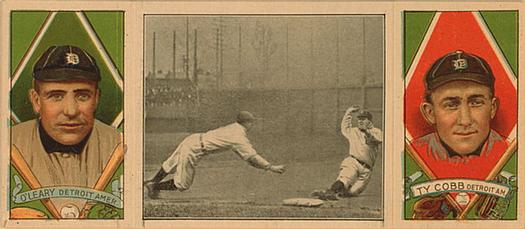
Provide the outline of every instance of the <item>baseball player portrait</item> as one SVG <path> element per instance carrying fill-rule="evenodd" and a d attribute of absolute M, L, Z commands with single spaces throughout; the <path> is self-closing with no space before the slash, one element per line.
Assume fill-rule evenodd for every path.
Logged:
<path fill-rule="evenodd" d="M 347 109 L 343 117 L 341 124 L 341 132 L 348 141 L 349 145 L 349 156 L 343 160 L 340 166 L 339 174 L 336 181 L 332 184 L 330 188 L 326 190 L 315 190 L 311 195 L 323 200 L 337 200 L 343 197 L 349 197 L 359 195 L 366 187 L 370 179 L 372 170 L 378 153 L 380 152 L 380 144 L 382 143 L 383 135 L 382 131 L 374 126 L 372 120 L 372 114 L 366 110 L 362 110 L 359 106 L 354 105 Z M 357 126 L 353 126 L 352 120 L 355 115 L 357 118 Z"/>
<path fill-rule="evenodd" d="M 187 137 L 181 142 L 173 153 L 163 162 L 161 167 L 153 178 L 145 183 L 148 197 L 155 199 L 159 198 L 160 190 L 176 190 L 183 191 L 189 189 L 193 182 L 195 173 L 196 166 L 200 159 L 206 155 L 229 151 L 233 151 L 249 164 L 253 167 L 270 171 L 276 173 L 282 173 L 286 170 L 284 165 L 273 165 L 257 153 L 251 144 L 247 136 L 247 132 L 250 131 L 255 124 L 257 119 L 252 113 L 245 111 L 240 111 L 236 118 L 236 122 L 209 131 L 204 133 L 198 133 L 192 134 Z M 170 173 L 173 177 L 165 181 L 161 181 Z"/>
<path fill-rule="evenodd" d="M 422 12 L 416 11 L 408 11 L 403 13 L 406 20 L 405 29 L 404 51 L 408 60 L 404 67 L 404 107 L 403 111 L 404 133 L 403 171 L 404 179 L 404 220 L 410 220 L 510 220 L 516 218 L 515 200 L 515 192 L 517 185 L 514 178 L 518 170 L 514 165 L 517 151 L 518 95 L 518 60 L 510 53 L 518 53 L 516 34 L 507 31 L 504 35 L 513 48 L 507 49 L 493 38 L 504 34 L 495 32 L 494 28 L 518 22 L 517 12 L 495 11 L 481 11 L 437 11 L 432 16 L 428 14 L 434 26 L 427 26 L 420 32 L 425 35 L 424 41 L 416 39 L 408 34 L 420 29 Z M 503 196 L 497 190 L 507 190 Z M 494 20 L 488 19 L 486 15 L 494 16 Z M 508 31 L 516 31 L 518 27 L 514 27 Z"/>
<path fill-rule="evenodd" d="M 18 168 L 28 168 L 30 171 L 18 171 L 24 177 L 37 178 L 32 182 L 26 180 L 32 188 L 60 186 L 70 186 L 94 188 L 104 172 L 112 156 L 122 151 L 121 137 L 116 129 L 96 119 L 95 114 L 101 93 L 98 87 L 98 83 L 102 76 L 95 60 L 91 55 L 81 48 L 69 45 L 62 46 L 51 46 L 39 57 L 33 68 L 33 82 L 32 87 L 29 91 L 29 97 L 33 110 L 39 116 L 34 119 L 20 123 L 12 127 L 12 162 Z M 86 204 L 85 198 L 50 198 L 51 214 L 55 210 L 61 214 L 60 218 L 78 218 Z M 12 217 L 36 217 L 18 207 Z"/>
<path fill-rule="evenodd" d="M 498 106 L 498 99 L 494 93 L 494 77 L 490 67 L 484 59 L 478 56 L 458 50 L 437 59 L 424 77 L 425 89 L 424 99 L 420 107 L 421 112 L 428 123 L 432 125 L 435 131 L 415 140 L 413 145 L 416 150 L 432 157 L 437 160 L 443 160 L 466 163 L 470 158 L 487 156 L 494 150 L 504 151 L 508 146 L 507 140 L 491 128 L 491 121 L 495 116 Z"/>

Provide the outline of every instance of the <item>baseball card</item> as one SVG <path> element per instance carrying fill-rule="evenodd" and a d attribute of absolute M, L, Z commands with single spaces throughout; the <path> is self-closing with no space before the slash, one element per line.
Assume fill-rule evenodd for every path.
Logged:
<path fill-rule="evenodd" d="M 403 11 L 404 27 L 403 40 L 405 84 L 404 111 L 405 129 L 404 184 L 405 190 L 404 219 L 417 220 L 515 220 L 517 216 L 517 173 L 520 167 L 517 162 L 518 142 L 517 129 L 518 89 L 517 85 L 519 69 L 518 52 L 519 14 L 517 10 L 502 11 Z"/>
<path fill-rule="evenodd" d="M 120 219 L 124 218 L 123 205 L 123 116 L 123 72 L 124 68 L 123 37 L 124 12 L 114 11 L 101 12 L 79 11 L 10 11 L 10 18 L 10 140 L 9 199 L 9 219 L 23 220 L 40 219 Z"/>
<path fill-rule="evenodd" d="M 166 1 L 88 0 L 68 1 L 0 0 L 0 150 L 0 228 L 244 228 L 525 228 L 524 175 L 525 158 L 517 150 L 523 147 L 523 90 L 520 81 L 523 66 L 524 2 L 516 2 L 342 1 Z"/>

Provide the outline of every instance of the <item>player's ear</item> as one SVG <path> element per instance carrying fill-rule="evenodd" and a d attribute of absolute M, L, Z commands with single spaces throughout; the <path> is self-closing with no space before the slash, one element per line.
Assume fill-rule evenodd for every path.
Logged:
<path fill-rule="evenodd" d="M 30 89 L 29 94 L 28 96 L 33 108 L 33 111 L 38 114 L 41 108 L 41 101 L 38 92 L 34 89 Z"/>
<path fill-rule="evenodd" d="M 499 106 L 499 101 L 497 97 L 493 97 L 491 101 L 491 119 L 495 117 L 497 110 Z"/>
<path fill-rule="evenodd" d="M 97 88 L 96 90 L 95 101 L 95 105 L 98 106 L 98 104 L 101 94 L 101 90 Z"/>
<path fill-rule="evenodd" d="M 423 102 L 420 106 L 420 111 L 425 119 L 429 124 L 434 125 L 435 123 L 435 112 L 432 104 L 427 102 Z"/>

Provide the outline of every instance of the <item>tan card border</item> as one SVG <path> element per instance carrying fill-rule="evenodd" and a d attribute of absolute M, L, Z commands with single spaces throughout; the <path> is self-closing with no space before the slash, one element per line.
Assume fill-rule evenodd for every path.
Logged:
<path fill-rule="evenodd" d="M 520 10 L 520 25 L 524 25 L 524 2 L 447 3 L 386 1 L 382 2 L 368 2 L 280 1 L 275 3 L 267 1 L 234 2 L 210 1 L 187 2 L 119 1 L 16 1 L 8 0 L 0 3 L 1 67 L 0 91 L 6 96 L 9 89 L 9 10 L 125 10 L 125 72 L 124 77 L 125 141 L 127 148 L 125 159 L 125 220 L 62 220 L 32 221 L 8 220 L 7 201 L 7 186 L 9 135 L 9 97 L 0 95 L 0 146 L 4 153 L 0 155 L 0 220 L 0 228 L 146 228 L 419 228 L 423 227 L 434 228 L 502 228 L 525 228 L 524 211 L 525 201 L 521 201 L 524 193 L 524 183 L 518 181 L 518 221 L 403 221 L 403 167 L 404 132 L 402 108 L 404 88 L 402 73 L 402 10 L 495 10 L 499 9 Z M 240 14 L 385 14 L 385 56 L 386 60 L 384 88 L 385 92 L 384 111 L 385 124 L 384 161 L 384 221 L 359 221 L 343 220 L 339 221 L 309 220 L 157 220 L 142 220 L 142 142 L 143 119 L 142 108 L 143 95 L 142 91 L 143 53 L 143 14 Z M 525 162 L 524 157 L 518 157 L 519 171 L 518 177 L 525 177 L 523 166 Z M 524 106 L 519 106 L 519 120 L 523 120 Z M 518 136 L 523 132 L 523 121 L 519 121 Z M 520 98 L 525 98 L 522 86 L 518 85 Z M 520 29 L 519 40 L 523 47 L 523 29 Z M 522 57 L 519 61 L 520 66 L 525 66 Z M 519 52 L 521 58 L 525 53 L 522 48 Z M 520 141 L 518 148 L 525 147 Z M 524 74 L 520 70 L 519 79 Z"/>

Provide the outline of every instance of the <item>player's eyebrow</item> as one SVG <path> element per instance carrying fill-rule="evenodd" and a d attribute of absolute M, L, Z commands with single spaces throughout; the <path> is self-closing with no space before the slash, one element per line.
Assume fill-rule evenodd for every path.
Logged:
<path fill-rule="evenodd" d="M 68 92 L 65 90 L 55 89 L 53 90 L 46 91 L 45 90 L 44 95 L 47 96 L 54 94 L 60 93 L 61 94 L 65 94 Z M 81 93 L 94 94 L 94 92 L 92 90 L 88 89 L 77 89 L 72 91 L 74 92 L 72 93 Z"/>
<path fill-rule="evenodd" d="M 94 92 L 92 90 L 88 89 L 77 89 L 72 92 L 77 93 L 86 93 L 93 94 Z"/>
<path fill-rule="evenodd" d="M 68 93 L 64 90 L 48 90 L 50 91 L 47 91 L 43 94 L 46 96 L 50 96 L 48 95 L 59 93 L 64 93 L 62 94 Z"/>
<path fill-rule="evenodd" d="M 468 97 L 468 101 L 469 100 L 480 98 L 485 99 L 486 97 L 485 95 L 481 94 L 473 94 L 475 95 L 471 95 Z"/>
<path fill-rule="evenodd" d="M 458 96 L 449 96 L 451 97 L 446 97 L 441 100 L 440 102 L 451 101 L 461 101 L 462 99 Z"/>

